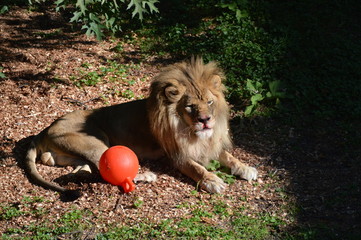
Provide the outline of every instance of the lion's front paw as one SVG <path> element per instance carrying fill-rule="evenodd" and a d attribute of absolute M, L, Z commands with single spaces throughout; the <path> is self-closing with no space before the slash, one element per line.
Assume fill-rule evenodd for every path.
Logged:
<path fill-rule="evenodd" d="M 157 175 L 152 172 L 148 171 L 140 174 L 138 173 L 134 179 L 134 182 L 142 181 L 147 182 L 152 182 L 156 181 L 157 177 Z"/>
<path fill-rule="evenodd" d="M 242 165 L 240 166 L 238 166 L 231 169 L 231 173 L 234 175 L 237 175 L 244 179 L 248 181 L 256 180 L 257 179 L 258 171 L 255 169 L 257 168 Z"/>
<path fill-rule="evenodd" d="M 208 176 L 203 180 L 202 180 L 200 185 L 202 189 L 203 189 L 210 193 L 220 193 L 224 192 L 227 185 L 224 183 L 222 179 L 221 179 L 217 176 L 213 174 L 211 174 Z"/>
<path fill-rule="evenodd" d="M 83 164 L 85 165 L 80 165 L 76 166 L 76 168 L 71 172 L 75 174 L 78 173 L 90 173 L 92 172 L 90 166 L 87 164 Z"/>

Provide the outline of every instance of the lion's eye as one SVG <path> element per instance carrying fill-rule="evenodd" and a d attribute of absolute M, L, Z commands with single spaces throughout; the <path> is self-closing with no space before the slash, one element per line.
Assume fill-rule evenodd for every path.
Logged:
<path fill-rule="evenodd" d="M 191 104 L 189 104 L 185 106 L 185 108 L 187 112 L 191 112 L 193 107 L 193 105 Z"/>
<path fill-rule="evenodd" d="M 212 105 L 213 104 L 213 100 L 211 100 L 207 102 L 208 105 Z"/>

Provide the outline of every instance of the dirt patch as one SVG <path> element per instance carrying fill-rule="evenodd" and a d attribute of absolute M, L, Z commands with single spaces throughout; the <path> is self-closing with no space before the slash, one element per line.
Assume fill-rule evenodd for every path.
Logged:
<path fill-rule="evenodd" d="M 212 195 L 203 192 L 197 195 L 191 193 L 196 187 L 193 182 L 165 164 L 145 163 L 141 170 L 153 169 L 158 173 L 158 181 L 152 184 L 138 183 L 136 191 L 126 194 L 120 189 L 97 179 L 78 179 L 74 182 L 65 183 L 58 179 L 63 175 L 70 172 L 71 168 L 62 168 L 39 166 L 39 171 L 45 178 L 57 181 L 71 189 L 82 189 L 83 196 L 72 202 L 62 202 L 58 194 L 34 185 L 29 182 L 21 167 L 23 157 L 32 136 L 38 133 L 56 119 L 66 113 L 79 109 L 90 109 L 131 100 L 140 96 L 146 96 L 150 80 L 164 64 L 153 57 L 143 58 L 138 52 L 137 48 L 130 44 L 123 44 L 124 50 L 121 55 L 111 50 L 119 44 L 115 41 L 98 42 L 81 34 L 74 33 L 61 16 L 50 11 L 30 12 L 20 8 L 0 17 L 0 29 L 1 35 L 0 48 L 3 71 L 7 78 L 0 81 L 0 113 L 0 135 L 2 139 L 0 148 L 1 166 L 1 188 L 0 201 L 5 204 L 21 203 L 24 196 L 45 196 L 48 201 L 45 207 L 50 216 L 54 216 L 53 221 L 74 206 L 92 211 L 96 219 L 95 228 L 105 231 L 104 226 L 111 223 L 129 223 L 145 219 L 156 222 L 166 219 L 180 219 L 188 214 L 187 210 L 176 207 L 185 202 L 192 204 L 201 198 L 206 202 L 216 199 L 227 201 L 236 208 L 247 204 L 246 214 L 252 214 L 259 209 L 275 212 L 284 202 L 270 189 L 264 190 L 263 186 L 268 180 L 264 178 L 268 169 L 262 162 L 265 157 L 236 148 L 233 153 L 250 165 L 257 165 L 260 172 L 260 180 L 257 186 L 241 180 L 229 186 L 224 196 Z M 75 87 L 70 80 L 73 76 L 77 76 L 84 63 L 97 70 L 108 60 L 114 60 L 124 64 L 136 64 L 138 67 L 128 68 L 127 81 L 105 81 L 94 86 Z M 0 224 L 0 232 L 9 228 L 37 221 L 26 216 Z M 134 207 L 134 201 L 139 198 L 144 200 L 141 210 Z M 134 93 L 134 97 L 123 97 L 120 93 L 127 89 Z M 247 202 L 232 201 L 228 199 L 242 199 L 246 196 Z M 131 78 L 132 84 L 128 84 Z"/>

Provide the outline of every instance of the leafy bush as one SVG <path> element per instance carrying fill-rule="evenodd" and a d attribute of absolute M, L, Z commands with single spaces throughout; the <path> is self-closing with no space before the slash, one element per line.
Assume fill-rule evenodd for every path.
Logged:
<path fill-rule="evenodd" d="M 360 80 L 361 72 L 361 63 L 360 59 L 361 47 L 359 34 L 355 35 L 359 31 L 358 27 L 361 23 L 359 15 L 361 7 L 358 1 L 354 0 L 342 3 L 334 0 L 330 1 L 305 1 L 288 4 L 277 3 L 268 6 L 269 18 L 268 29 L 279 30 L 272 35 L 280 34 L 287 35 L 287 53 L 283 63 L 284 69 L 281 73 L 283 78 L 288 84 L 289 90 L 294 95 L 293 108 L 294 113 L 301 111 L 303 115 L 310 115 L 314 118 L 337 119 L 346 119 L 351 118 L 358 119 L 361 115 L 361 102 L 359 97 L 361 93 L 361 84 Z"/>
<path fill-rule="evenodd" d="M 251 97 L 250 99 L 251 105 L 247 106 L 244 113 L 247 116 L 251 115 L 254 111 L 258 107 L 260 102 L 272 103 L 271 104 L 271 106 L 277 105 L 280 103 L 281 99 L 290 98 L 290 97 L 285 91 L 284 93 L 284 88 L 282 88 L 282 82 L 279 80 L 268 82 L 268 87 L 269 91 L 264 90 L 267 89 L 262 82 L 252 81 L 248 79 L 246 84 L 246 88 L 249 93 L 250 93 Z"/>
<path fill-rule="evenodd" d="M 218 50 L 210 53 L 206 51 L 202 54 L 210 59 L 214 59 L 218 61 L 227 74 L 227 83 L 229 94 L 229 99 L 235 104 L 240 103 L 244 105 L 254 105 L 253 111 L 266 98 L 258 98 L 257 104 L 253 104 L 251 98 L 255 99 L 255 94 L 259 94 L 270 91 L 269 82 L 280 81 L 277 76 L 278 66 L 283 54 L 284 42 L 280 39 L 271 39 L 271 36 L 261 28 L 257 27 L 250 17 L 244 17 L 238 22 L 235 15 L 226 14 L 219 19 L 219 25 L 211 33 L 219 44 L 213 48 Z M 258 83 L 256 91 L 250 91 L 249 87 L 251 82 Z"/>
<path fill-rule="evenodd" d="M 323 119 L 351 117 L 356 120 L 361 114 L 361 102 L 359 98 L 361 91 L 360 73 L 361 65 L 361 45 L 357 27 L 361 24 L 358 14 L 361 10 L 361 5 L 355 0 L 342 4 L 335 0 L 327 1 L 276 2 L 272 1 L 222 0 L 209 2 L 213 9 L 207 8 L 205 1 L 189 1 L 182 7 L 188 10 L 182 12 L 183 16 L 177 16 L 174 10 L 162 8 L 160 19 L 156 24 L 149 25 L 143 36 L 148 39 L 143 45 L 143 49 L 160 53 L 168 52 L 176 56 L 187 57 L 191 55 L 203 55 L 206 60 L 217 60 L 226 73 L 229 100 L 248 114 L 269 112 L 281 102 L 287 103 L 287 111 L 297 116 Z M 272 88 L 276 82 L 278 86 L 276 94 Z M 172 17 L 162 11 L 169 11 L 173 13 Z"/>
<path fill-rule="evenodd" d="M 296 116 L 302 115 L 326 119 L 348 117 L 356 119 L 361 115 L 361 102 L 359 98 L 361 91 L 360 75 L 361 63 L 360 59 L 361 47 L 358 27 L 361 23 L 358 14 L 361 10 L 361 5 L 355 0 L 348 1 L 342 4 L 335 0 L 289 2 L 285 3 L 266 0 L 257 1 L 239 0 L 189 0 L 185 1 L 175 0 L 164 1 L 150 0 L 115 0 L 111 1 L 99 0 L 56 0 L 58 10 L 65 8 L 73 10 L 72 22 L 81 24 L 88 34 L 96 34 L 99 39 L 106 33 L 116 33 L 122 30 L 122 26 L 128 25 L 136 26 L 137 34 L 142 41 L 143 50 L 158 54 L 169 53 L 178 58 L 188 57 L 192 55 L 201 55 L 207 60 L 217 60 L 227 75 L 228 96 L 230 101 L 247 115 L 255 113 L 266 113 L 278 106 L 280 102 L 287 102 L 288 110 Z M 145 13 L 156 13 L 159 8 L 159 13 L 143 21 L 141 25 L 129 19 L 136 16 L 142 20 Z M 6 12 L 11 1 L 7 0 L 0 6 L 0 13 Z M 33 2 L 41 2 L 49 0 L 33 0 Z M 20 3 L 26 0 L 15 0 Z"/>
<path fill-rule="evenodd" d="M 154 5 L 159 1 L 155 0 L 114 0 L 110 1 L 102 0 L 57 0 L 55 2 L 57 11 L 69 8 L 74 9 L 73 16 L 70 20 L 70 22 L 82 24 L 82 29 L 85 30 L 87 35 L 95 34 L 100 41 L 104 35 L 104 30 L 113 33 L 121 32 L 123 26 L 130 18 L 137 16 L 139 20 L 143 20 L 144 14 L 158 12 L 158 8 Z M 41 3 L 49 0 L 34 0 L 34 2 L 29 0 L 29 4 Z M 132 11 L 131 17 L 128 11 Z"/>
<path fill-rule="evenodd" d="M 228 98 L 234 105 L 240 105 L 243 110 L 247 106 L 252 106 L 252 109 L 248 108 L 247 114 L 251 114 L 261 106 L 265 104 L 269 107 L 274 107 L 286 95 L 278 94 L 278 101 L 269 101 L 276 96 L 269 96 L 271 93 L 270 82 L 279 83 L 278 72 L 285 48 L 285 42 L 283 38 L 274 38 L 270 35 L 262 28 L 258 27 L 247 12 L 248 10 L 245 6 L 246 1 L 233 1 L 228 4 L 223 1 L 217 1 L 218 10 L 220 10 L 221 14 L 210 16 L 204 16 L 196 25 L 194 21 L 188 20 L 191 24 L 177 22 L 171 25 L 166 24 L 160 25 L 155 28 L 151 25 L 147 31 L 142 30 L 143 36 L 147 39 L 143 44 L 143 49 L 147 51 L 168 52 L 174 55 L 179 56 L 202 55 L 207 60 L 217 60 L 227 75 Z M 247 89 L 248 82 L 259 82 L 257 90 L 265 94 L 262 98 L 258 98 L 257 103 L 254 102 L 256 92 Z M 278 93 L 283 92 L 280 88 L 284 84 L 278 84 Z"/>

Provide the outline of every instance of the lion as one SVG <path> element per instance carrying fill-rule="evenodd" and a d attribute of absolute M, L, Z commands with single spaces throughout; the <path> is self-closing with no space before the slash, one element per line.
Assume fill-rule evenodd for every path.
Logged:
<path fill-rule="evenodd" d="M 44 180 L 38 171 L 36 165 L 37 161 L 50 166 L 74 166 L 74 172 L 85 171 L 99 174 L 99 163 L 101 155 L 110 147 L 116 145 L 125 145 L 134 151 L 140 160 L 145 159 L 155 160 L 164 157 L 169 160 L 171 164 L 183 174 L 191 178 L 204 190 L 211 193 L 223 193 L 227 186 L 222 179 L 205 169 L 211 159 L 218 159 L 221 164 L 231 169 L 231 173 L 249 181 L 255 180 L 257 176 L 257 170 L 241 162 L 229 153 L 232 146 L 229 130 L 229 108 L 224 96 L 225 88 L 223 84 L 224 74 L 214 61 L 204 64 L 202 58 L 194 57 L 189 60 L 174 64 L 166 68 L 151 81 L 149 98 L 91 110 L 78 110 L 62 116 L 41 132 L 34 138 L 28 151 L 25 160 L 26 172 L 35 184 L 65 194 L 74 194 L 77 190 L 69 190 L 49 181 Z M 135 180 L 155 181 L 156 175 L 151 172 L 136 175 Z"/>

